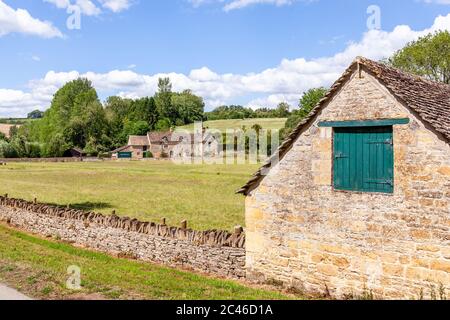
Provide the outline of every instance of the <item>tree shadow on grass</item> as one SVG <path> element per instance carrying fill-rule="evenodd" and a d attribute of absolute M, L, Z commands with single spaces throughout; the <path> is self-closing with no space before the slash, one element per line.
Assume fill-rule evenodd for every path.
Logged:
<path fill-rule="evenodd" d="M 71 209 L 74 209 L 86 211 L 93 211 L 97 210 L 113 208 L 110 203 L 102 202 L 91 202 L 87 201 L 89 202 L 74 203 L 66 204 L 44 203 L 47 205 L 54 206 L 67 207 L 65 206 L 69 205 Z"/>
<path fill-rule="evenodd" d="M 84 203 L 80 203 L 70 204 L 70 208 L 75 209 L 87 211 L 91 211 L 105 209 L 112 208 L 111 204 L 103 202 L 82 202 Z"/>

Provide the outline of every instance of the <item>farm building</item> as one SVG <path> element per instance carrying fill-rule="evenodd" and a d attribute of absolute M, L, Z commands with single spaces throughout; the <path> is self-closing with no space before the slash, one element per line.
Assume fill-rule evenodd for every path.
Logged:
<path fill-rule="evenodd" d="M 87 155 L 82 149 L 76 147 L 68 149 L 64 152 L 63 157 L 70 157 L 79 158 L 83 157 Z"/>
<path fill-rule="evenodd" d="M 328 294 L 335 298 L 360 297 L 369 292 L 377 298 L 430 298 L 450 289 L 450 86 L 426 80 L 364 58 L 357 58 L 305 120 L 300 123 L 279 149 L 279 161 L 274 165 L 266 164 L 239 192 L 246 195 L 247 274 L 251 278 L 262 281 L 275 280 L 309 293 Z"/>
<path fill-rule="evenodd" d="M 202 137 L 197 139 L 194 134 L 188 134 L 188 138 L 191 142 L 183 143 L 186 135 L 182 133 L 175 133 L 171 131 L 167 132 L 150 132 L 145 136 L 130 136 L 127 146 L 122 147 L 113 151 L 113 158 L 123 158 L 142 159 L 146 157 L 162 158 L 185 157 L 191 157 L 195 154 L 201 154 L 206 153 L 215 155 L 218 151 L 218 147 L 217 140 L 214 135 L 208 134 L 204 132 Z M 197 143 L 197 141 L 202 141 L 202 143 Z"/>

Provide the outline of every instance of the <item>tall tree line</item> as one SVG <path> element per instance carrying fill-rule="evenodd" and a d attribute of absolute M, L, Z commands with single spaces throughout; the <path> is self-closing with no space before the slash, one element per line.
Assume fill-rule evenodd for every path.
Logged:
<path fill-rule="evenodd" d="M 172 92 L 172 86 L 168 78 L 159 80 L 159 90 L 154 96 L 137 99 L 128 99 L 115 96 L 109 97 L 103 105 L 100 101 L 96 91 L 89 80 L 82 78 L 69 82 L 56 92 L 50 106 L 41 119 L 33 121 L 24 125 L 12 135 L 8 142 L 6 137 L 0 137 L 0 157 L 61 157 L 68 148 L 76 147 L 82 149 L 91 156 L 107 152 L 126 143 L 130 135 L 144 135 L 151 130 L 167 130 L 174 126 L 179 126 L 203 120 L 204 106 L 203 99 L 186 90 L 182 92 Z"/>

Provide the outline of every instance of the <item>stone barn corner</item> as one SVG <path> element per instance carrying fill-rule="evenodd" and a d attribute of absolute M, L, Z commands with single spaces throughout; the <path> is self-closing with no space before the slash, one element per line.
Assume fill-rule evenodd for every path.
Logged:
<path fill-rule="evenodd" d="M 280 160 L 265 176 L 262 169 L 239 191 L 246 195 L 246 265 L 248 277 L 262 281 L 275 280 L 312 294 L 328 294 L 333 298 L 360 297 L 368 293 L 379 299 L 407 299 L 430 298 L 432 294 L 444 291 L 450 292 L 450 86 L 419 78 L 364 58 L 357 58 L 314 110 L 294 131 L 279 149 Z"/>

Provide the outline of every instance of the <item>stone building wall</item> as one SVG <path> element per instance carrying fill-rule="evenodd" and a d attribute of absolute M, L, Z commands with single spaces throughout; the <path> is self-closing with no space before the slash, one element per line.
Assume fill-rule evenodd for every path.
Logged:
<path fill-rule="evenodd" d="M 56 238 L 71 243 L 103 252 L 124 257 L 128 257 L 175 267 L 180 267 L 223 277 L 238 279 L 245 277 L 245 234 L 238 227 L 233 234 L 226 231 L 196 231 L 184 228 L 170 227 L 165 225 L 139 221 L 135 219 L 121 218 L 115 215 L 107 216 L 101 214 L 51 206 L 3 197 L 0 197 L 0 221 L 4 221 L 12 226 L 43 236 Z"/>
<path fill-rule="evenodd" d="M 249 278 L 260 280 L 276 280 L 313 294 L 328 294 L 336 298 L 361 295 L 370 292 L 377 298 L 430 298 L 431 293 L 450 289 L 450 146 L 423 124 L 420 120 L 398 101 L 372 75 L 362 72 L 361 78 L 355 74 L 298 139 L 291 150 L 246 199 L 247 274 Z M 318 128 L 319 121 L 333 121 L 383 119 L 410 118 L 410 125 L 394 125 L 395 194 L 377 194 L 335 191 L 332 187 L 332 128 Z"/>

